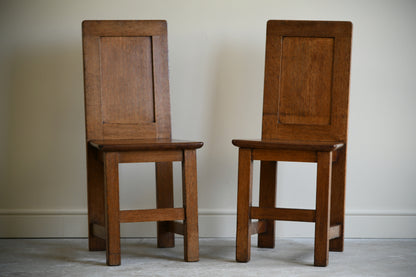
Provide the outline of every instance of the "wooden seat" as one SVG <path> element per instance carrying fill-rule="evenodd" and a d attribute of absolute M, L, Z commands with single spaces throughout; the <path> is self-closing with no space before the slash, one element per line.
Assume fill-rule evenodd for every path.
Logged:
<path fill-rule="evenodd" d="M 265 73 L 262 136 L 262 140 L 233 140 L 232 143 L 239 148 L 237 224 L 236 260 L 240 262 L 250 261 L 250 247 L 251 235 L 258 233 L 258 247 L 273 248 L 275 244 L 275 220 L 315 222 L 315 244 L 314 265 L 319 266 L 327 266 L 329 251 L 343 251 L 344 233 L 345 191 L 349 81 L 352 26 L 351 22 L 297 21 L 270 20 L 267 26 Z M 289 209 L 276 207 L 276 195 L 277 161 L 317 162 L 316 209 Z M 252 160 L 260 160 L 260 195 L 258 207 L 252 206 Z M 252 223 L 252 219 L 259 220 Z"/>
<path fill-rule="evenodd" d="M 128 151 L 151 150 L 169 150 L 192 149 L 197 149 L 203 146 L 203 142 L 192 142 L 179 140 L 165 139 L 148 139 L 134 140 L 128 139 L 130 140 L 95 140 L 89 141 L 90 145 L 102 151 L 108 152 L 111 151 Z"/>
<path fill-rule="evenodd" d="M 267 139 L 263 140 L 232 140 L 233 145 L 243 148 L 264 149 L 280 149 L 301 150 L 324 151 L 333 151 L 343 147 L 344 143 L 342 142 L 320 141 L 304 141 L 296 140 L 290 141 L 292 140 L 280 140 Z"/>
<path fill-rule="evenodd" d="M 131 222 L 157 221 L 157 247 L 174 247 L 174 233 L 184 235 L 184 257 L 186 261 L 199 261 L 197 193 L 196 151 L 204 143 L 173 140 L 171 138 L 170 105 L 168 71 L 167 26 L 166 21 L 156 20 L 146 20 L 136 21 L 127 21 L 84 21 L 82 26 L 83 34 L 84 74 L 86 127 L 88 202 L 89 246 L 90 251 L 106 250 L 106 260 L 108 265 L 119 265 L 121 261 L 120 254 L 120 223 Z M 139 162 L 156 162 L 156 208 L 141 210 L 119 210 L 119 163 L 136 163 Z M 173 161 L 182 161 L 183 207 L 175 208 L 173 198 Z"/>

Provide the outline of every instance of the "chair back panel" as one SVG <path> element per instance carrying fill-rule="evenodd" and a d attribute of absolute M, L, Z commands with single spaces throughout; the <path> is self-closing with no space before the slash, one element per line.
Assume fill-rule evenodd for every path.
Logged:
<path fill-rule="evenodd" d="M 167 42 L 167 27 L 165 21 L 151 20 L 147 21 L 83 21 L 83 30 L 84 73 L 85 93 L 86 127 L 87 141 L 95 139 L 131 139 L 154 138 L 170 138 L 171 134 L 170 125 L 170 105 L 169 96 Z"/>
<path fill-rule="evenodd" d="M 290 21 L 270 20 L 267 27 L 265 74 L 262 139 L 314 140 L 318 141 L 337 140 L 346 141 L 347 133 L 348 101 L 349 95 L 349 81 L 351 46 L 352 26 L 350 22 L 296 21 Z"/>

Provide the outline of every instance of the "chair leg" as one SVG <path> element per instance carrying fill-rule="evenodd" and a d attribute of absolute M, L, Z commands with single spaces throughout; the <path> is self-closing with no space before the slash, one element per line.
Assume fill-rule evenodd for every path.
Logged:
<path fill-rule="evenodd" d="M 174 208 L 173 175 L 172 162 L 156 162 L 156 191 L 157 195 L 156 200 L 157 204 L 157 208 Z M 167 248 L 175 246 L 174 233 L 171 232 L 172 221 L 165 221 L 163 222 L 157 222 L 157 247 L 162 248 Z"/>
<path fill-rule="evenodd" d="M 96 159 L 95 151 L 91 147 L 87 146 L 87 174 L 88 208 L 88 221 L 89 231 L 88 235 L 89 249 L 91 251 L 101 251 L 106 249 L 106 245 L 105 240 L 100 238 L 93 236 L 92 228 L 93 224 L 105 225 L 104 196 L 104 168 L 102 163 Z"/>
<path fill-rule="evenodd" d="M 261 161 L 260 170 L 260 188 L 259 207 L 266 208 L 275 208 L 276 200 L 276 185 L 277 161 Z M 258 247 L 263 248 L 274 248 L 275 244 L 275 220 L 266 220 L 266 232 L 258 234 Z"/>
<path fill-rule="evenodd" d="M 332 152 L 318 152 L 317 186 L 316 199 L 316 211 L 315 234 L 315 242 L 314 265 L 317 266 L 327 266 L 328 262 L 330 218 L 330 206 L 331 184 L 332 158 Z"/>
<path fill-rule="evenodd" d="M 333 164 L 332 175 L 331 202 L 331 225 L 340 225 L 341 230 L 340 233 L 340 237 L 334 239 L 330 241 L 329 248 L 330 251 L 335 251 L 342 252 L 344 247 L 344 233 L 345 211 L 345 201 L 346 167 L 346 147 L 345 147 L 338 152 L 338 158 L 337 162 Z"/>
<path fill-rule="evenodd" d="M 119 184 L 118 161 L 118 153 L 114 152 L 105 153 L 104 163 L 105 179 L 105 217 L 106 239 L 106 251 L 107 265 L 120 265 L 121 261 L 120 254 L 120 233 L 119 210 Z"/>
<path fill-rule="evenodd" d="M 251 225 L 250 211 L 252 196 L 252 153 L 251 149 L 244 149 L 240 148 L 239 151 L 238 176 L 237 218 L 236 250 L 236 260 L 239 262 L 248 262 L 250 259 L 251 242 L 250 223 Z"/>
<path fill-rule="evenodd" d="M 184 259 L 188 262 L 199 261 L 199 245 L 198 222 L 198 214 L 197 191 L 197 177 L 196 154 L 196 150 L 192 149 L 193 150 L 184 150 L 183 155 L 182 169 L 183 193 L 183 206 L 185 210 L 184 231 Z"/>

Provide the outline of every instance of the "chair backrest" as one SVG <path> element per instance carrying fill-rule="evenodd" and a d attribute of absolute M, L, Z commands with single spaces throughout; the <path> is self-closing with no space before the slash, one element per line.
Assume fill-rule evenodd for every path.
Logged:
<path fill-rule="evenodd" d="M 321 141 L 338 140 L 346 142 L 347 136 L 350 62 L 351 50 L 352 26 L 351 22 L 309 21 L 291 21 L 269 20 L 267 26 L 265 74 L 262 133 L 262 139 L 305 140 Z"/>
<path fill-rule="evenodd" d="M 82 25 L 83 37 L 84 74 L 86 134 L 87 141 L 99 139 L 133 139 L 156 138 L 171 138 L 171 132 L 168 70 L 167 21 L 159 20 L 129 20 L 121 21 L 105 20 L 103 21 L 84 21 Z"/>

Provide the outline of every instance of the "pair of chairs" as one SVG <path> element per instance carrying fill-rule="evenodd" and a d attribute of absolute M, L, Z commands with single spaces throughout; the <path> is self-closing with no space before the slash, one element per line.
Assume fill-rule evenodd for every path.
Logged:
<path fill-rule="evenodd" d="M 106 250 L 108 265 L 120 265 L 120 223 L 129 222 L 157 221 L 157 247 L 174 247 L 174 233 L 184 235 L 184 261 L 199 261 L 196 150 L 202 147 L 203 143 L 173 140 L 171 134 L 168 70 L 167 28 L 166 21 L 149 21 L 83 21 L 84 81 L 85 93 L 88 200 L 89 244 L 90 251 Z M 343 251 L 344 231 L 345 174 L 346 164 L 348 101 L 352 25 L 348 22 L 298 21 L 270 20 L 267 27 L 266 56 L 262 140 L 232 140 L 239 150 L 236 261 L 247 262 L 250 258 L 251 235 L 258 233 L 258 247 L 273 248 L 275 239 L 274 220 L 283 220 L 315 222 L 315 250 L 314 265 L 326 266 L 328 262 L 328 251 Z M 317 162 L 317 179 L 316 210 L 307 210 L 276 208 L 276 181 L 277 161 Z M 138 210 L 119 210 L 119 181 L 118 164 L 135 162 L 156 162 L 156 209 Z M 172 161 L 182 161 L 183 207 L 174 209 L 172 167 Z M 252 160 L 261 160 L 259 208 L 251 205 L 252 176 Z"/>

